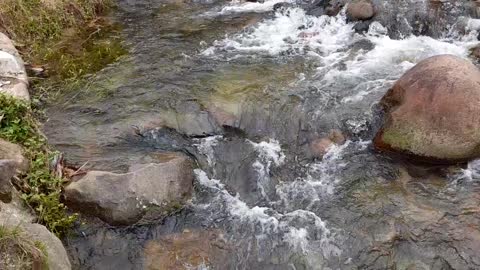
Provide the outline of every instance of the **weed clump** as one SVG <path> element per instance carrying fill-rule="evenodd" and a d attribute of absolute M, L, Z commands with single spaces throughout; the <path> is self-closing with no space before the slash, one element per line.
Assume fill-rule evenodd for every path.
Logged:
<path fill-rule="evenodd" d="M 0 269 L 16 269 L 20 270 L 27 269 L 48 269 L 46 247 L 40 242 L 31 240 L 25 236 L 19 227 L 12 228 L 8 228 L 0 224 Z"/>
<path fill-rule="evenodd" d="M 26 62 L 36 66 L 46 67 L 48 80 L 41 80 L 39 89 L 64 88 L 87 74 L 95 73 L 125 54 L 126 50 L 122 44 L 118 25 L 103 17 L 112 6 L 112 0 L 0 0 L 0 31 L 4 31 L 16 44 Z"/>
<path fill-rule="evenodd" d="M 22 197 L 37 213 L 40 223 L 44 224 L 49 230 L 58 235 L 64 234 L 73 224 L 76 219 L 76 215 L 69 215 L 65 206 L 61 201 L 61 193 L 64 180 L 53 175 L 50 171 L 49 164 L 55 154 L 48 147 L 46 140 L 40 131 L 32 110 L 29 105 L 22 101 L 2 94 L 0 94 L 0 116 L 2 116 L 0 122 L 0 137 L 9 141 L 23 146 L 25 152 L 25 156 L 30 162 L 29 172 L 22 176 L 14 183 L 22 193 Z"/>

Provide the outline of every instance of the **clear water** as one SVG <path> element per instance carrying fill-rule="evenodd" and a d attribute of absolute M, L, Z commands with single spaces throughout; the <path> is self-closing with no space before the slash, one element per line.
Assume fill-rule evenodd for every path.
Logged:
<path fill-rule="evenodd" d="M 479 161 L 473 161 L 465 168 L 423 167 L 391 159 L 373 151 L 370 141 L 375 131 L 375 104 L 403 73 L 421 60 L 433 55 L 452 54 L 471 60 L 469 50 L 476 45 L 480 23 L 459 2 L 467 6 L 467 1 L 450 1 L 439 9 L 424 1 L 373 1 L 379 6 L 405 19 L 401 24 L 388 18 L 372 23 L 365 34 L 355 33 L 354 23 L 347 22 L 344 9 L 336 16 L 310 16 L 304 3 L 291 1 L 291 7 L 272 11 L 278 0 L 267 0 L 262 3 L 210 1 L 121 1 L 117 18 L 125 24 L 124 37 L 130 48 L 130 56 L 92 77 L 92 83 L 80 92 L 68 94 L 50 108 L 46 131 L 51 143 L 64 152 L 72 164 L 83 165 L 87 160 L 89 168 L 123 171 L 132 163 L 157 151 L 184 151 L 196 158 L 200 166 L 195 171 L 195 194 L 188 206 L 178 214 L 149 224 L 123 228 L 111 228 L 101 223 L 77 227 L 77 236 L 66 240 L 73 263 L 77 269 L 144 269 L 146 260 L 144 246 L 167 235 L 185 230 L 222 230 L 233 253 L 226 259 L 214 260 L 190 269 L 441 269 L 474 269 L 480 267 L 479 245 Z M 330 147 L 322 160 L 315 160 L 308 155 L 310 141 L 327 135 L 331 129 L 339 129 L 348 138 L 344 145 Z M 415 14 L 428 19 L 432 8 L 436 8 L 439 24 L 430 24 L 431 35 L 413 35 L 417 26 L 409 18 Z M 214 123 L 220 118 L 230 129 Z"/>

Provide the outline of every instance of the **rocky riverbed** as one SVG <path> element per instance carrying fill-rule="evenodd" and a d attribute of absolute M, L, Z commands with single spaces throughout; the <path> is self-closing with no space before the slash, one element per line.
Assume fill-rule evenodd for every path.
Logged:
<path fill-rule="evenodd" d="M 79 169 L 71 184 L 65 187 L 64 200 L 70 208 L 82 214 L 72 234 L 62 240 L 74 269 L 480 269 L 480 192 L 476 108 L 475 103 L 480 90 L 477 76 L 479 63 L 480 2 L 471 0 L 451 1 L 408 0 L 404 1 L 357 0 L 279 1 L 189 1 L 119 0 L 114 19 L 123 25 L 122 37 L 129 49 L 128 56 L 89 77 L 89 84 L 78 91 L 63 93 L 56 102 L 48 105 L 44 130 L 51 145 L 63 152 L 68 164 Z M 403 136 L 384 137 L 393 131 Z"/>

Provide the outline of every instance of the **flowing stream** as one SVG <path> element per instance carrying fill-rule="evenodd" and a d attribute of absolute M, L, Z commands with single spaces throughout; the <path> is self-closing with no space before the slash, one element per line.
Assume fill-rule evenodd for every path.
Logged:
<path fill-rule="evenodd" d="M 79 226 L 65 242 L 75 269 L 147 269 L 162 269 L 155 250 L 162 248 L 168 235 L 200 231 L 221 243 L 195 266 L 187 259 L 182 269 L 480 269 L 480 162 L 474 161 L 464 167 L 424 167 L 396 160 L 374 151 L 371 142 L 377 127 L 376 103 L 404 72 L 421 60 L 433 55 L 452 54 L 474 61 L 469 50 L 479 43 L 480 8 L 475 1 L 443 1 L 407 0 L 373 1 L 380 15 L 361 33 L 354 22 L 348 22 L 343 8 L 336 16 L 314 15 L 315 2 L 268 0 L 257 2 L 206 0 L 120 0 L 115 19 L 124 25 L 123 35 L 130 52 L 129 56 L 91 77 L 88 85 L 78 92 L 66 94 L 49 107 L 45 131 L 51 143 L 64 153 L 70 163 L 92 169 L 125 172 L 132 163 L 149 157 L 159 151 L 183 151 L 197 160 L 194 197 L 184 209 L 169 217 L 125 228 L 108 226 L 100 222 Z M 310 141 L 328 136 L 331 130 L 340 130 L 348 140 L 343 144 L 330 147 L 322 160 L 312 157 Z"/>

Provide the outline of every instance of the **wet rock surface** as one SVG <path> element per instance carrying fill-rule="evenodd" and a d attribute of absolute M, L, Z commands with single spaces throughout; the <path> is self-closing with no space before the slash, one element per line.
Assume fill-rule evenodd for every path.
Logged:
<path fill-rule="evenodd" d="M 474 47 L 472 50 L 472 55 L 479 60 L 480 60 L 480 46 L 476 46 L 478 47 Z"/>
<path fill-rule="evenodd" d="M 375 139 L 375 145 L 378 149 L 403 153 L 426 161 L 451 162 L 467 161 L 480 156 L 478 149 L 480 134 L 475 133 L 480 125 L 476 110 L 480 101 L 480 70 L 471 63 L 463 59 L 450 55 L 442 55 L 423 60 L 401 77 L 382 99 L 381 103 L 386 110 L 385 122 Z"/>
<path fill-rule="evenodd" d="M 118 174 L 100 171 L 90 171 L 80 179 L 69 184 L 65 189 L 65 198 L 69 207 L 86 214 L 96 216 L 111 224 L 118 225 L 128 225 L 136 222 L 147 212 L 155 211 L 162 215 L 171 211 L 171 209 L 183 205 L 191 196 L 193 180 L 192 164 L 187 156 L 177 153 L 158 153 L 155 157 L 158 163 L 135 164 L 130 167 L 130 172 L 123 174 Z"/>
<path fill-rule="evenodd" d="M 181 233 L 167 235 L 157 240 L 148 242 L 145 248 L 145 269 L 154 270 L 180 269 L 195 268 L 209 268 L 213 265 L 217 268 L 230 269 L 232 266 L 229 259 L 233 252 L 225 237 L 220 230 L 193 230 L 195 231 L 186 230 Z"/>

